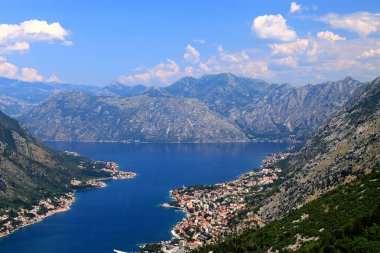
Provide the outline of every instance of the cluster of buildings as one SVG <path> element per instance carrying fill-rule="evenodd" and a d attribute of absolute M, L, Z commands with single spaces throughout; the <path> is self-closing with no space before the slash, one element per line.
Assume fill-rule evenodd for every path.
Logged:
<path fill-rule="evenodd" d="M 40 221 L 44 218 L 51 215 L 68 210 L 70 205 L 75 201 L 73 193 L 68 193 L 59 197 L 49 198 L 41 200 L 38 204 L 34 206 L 30 209 L 21 209 L 17 211 L 13 210 L 5 210 L 0 217 L 0 237 L 5 236 L 21 228 L 32 224 Z"/>
<path fill-rule="evenodd" d="M 253 194 L 258 191 L 262 190 L 262 186 L 270 183 L 279 178 L 277 174 L 281 170 L 265 169 L 257 171 L 252 171 L 244 174 L 235 180 L 225 183 L 202 187 L 185 187 L 171 191 L 171 195 L 174 200 L 175 205 L 184 210 L 187 215 L 185 219 L 174 227 L 172 232 L 175 237 L 186 240 L 188 248 L 192 249 L 202 245 L 222 235 L 228 234 L 231 230 L 232 224 L 242 218 L 238 214 L 240 214 L 247 210 L 247 202 L 245 197 Z M 249 219 L 245 214 L 244 220 L 249 223 Z"/>
<path fill-rule="evenodd" d="M 162 252 L 178 252 L 174 250 L 190 250 L 214 241 L 221 236 L 230 234 L 234 225 L 243 223 L 248 226 L 252 226 L 256 225 L 260 222 L 255 214 L 248 209 L 246 197 L 251 196 L 256 193 L 263 190 L 263 186 L 270 184 L 279 178 L 281 170 L 272 166 L 277 162 L 293 154 L 289 152 L 284 152 L 276 154 L 272 154 L 266 157 L 262 162 L 262 168 L 243 174 L 233 181 L 207 186 L 200 186 L 184 187 L 170 191 L 173 201 L 170 205 L 181 209 L 186 212 L 186 217 L 172 229 L 172 233 L 175 238 L 180 240 L 184 243 L 167 245 L 162 244 Z M 167 202 L 164 206 L 168 206 Z"/>
<path fill-rule="evenodd" d="M 272 168 L 278 161 L 283 160 L 290 156 L 291 155 L 295 155 L 295 153 L 293 152 L 279 152 L 281 153 L 272 154 L 268 155 L 262 162 L 261 164 L 263 168 Z"/>
<path fill-rule="evenodd" d="M 107 172 L 111 174 L 111 178 L 109 179 L 125 179 L 132 178 L 136 176 L 136 174 L 135 172 L 131 172 L 123 171 L 118 170 L 118 165 L 114 162 L 106 162 L 105 164 L 105 168 L 102 168 L 101 171 L 103 171 Z"/>

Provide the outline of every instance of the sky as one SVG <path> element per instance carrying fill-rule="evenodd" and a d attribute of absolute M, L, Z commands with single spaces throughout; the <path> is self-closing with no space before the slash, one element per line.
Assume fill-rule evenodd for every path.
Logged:
<path fill-rule="evenodd" d="M 346 0 L 342 1 L 320 0 L 313 1 L 261 0 L 195 0 L 189 1 L 167 0 L 126 0 L 122 1 L 90 0 L 85 1 L 69 0 L 62 1 L 34 0 L 0 0 L 0 76 L 28 81 L 59 82 L 102 86 L 117 81 L 130 85 L 139 84 L 165 86 L 185 76 L 199 76 L 224 72 L 280 83 L 287 82 L 296 85 L 338 80 L 350 76 L 362 81 L 370 81 L 380 74 L 380 0 Z"/>

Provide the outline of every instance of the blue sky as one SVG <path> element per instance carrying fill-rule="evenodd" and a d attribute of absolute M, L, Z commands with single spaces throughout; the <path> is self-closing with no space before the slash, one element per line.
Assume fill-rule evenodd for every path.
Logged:
<path fill-rule="evenodd" d="M 370 80 L 380 74 L 380 13 L 380 1 L 356 1 L 352 0 L 338 1 L 235 0 L 231 1 L 176 1 L 172 0 L 158 1 L 68 1 L 13 1 L 0 1 L 0 76 L 32 81 L 58 81 L 82 84 L 105 85 L 115 80 L 130 84 L 166 85 L 185 75 L 197 76 L 221 72 L 231 72 L 239 75 L 253 77 L 275 82 L 288 82 L 294 84 L 315 83 L 343 78 L 348 75 L 361 80 Z"/>

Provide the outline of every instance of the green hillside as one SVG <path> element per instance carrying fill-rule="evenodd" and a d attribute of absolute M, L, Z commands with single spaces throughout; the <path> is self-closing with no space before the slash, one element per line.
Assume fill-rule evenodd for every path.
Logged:
<path fill-rule="evenodd" d="M 268 225 L 256 231 L 249 231 L 239 236 L 232 238 L 228 238 L 224 241 L 218 244 L 205 247 L 195 251 L 199 253 L 207 253 L 211 251 L 220 253 L 235 252 L 277 252 L 286 252 L 291 251 L 291 246 L 299 252 L 380 252 L 380 176 L 379 167 L 374 172 L 346 185 L 340 187 L 327 193 L 321 197 L 290 213 L 282 219 L 272 222 Z"/>

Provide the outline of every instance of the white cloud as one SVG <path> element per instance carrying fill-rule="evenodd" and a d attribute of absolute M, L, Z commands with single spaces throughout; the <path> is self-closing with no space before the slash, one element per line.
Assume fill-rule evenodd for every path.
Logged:
<path fill-rule="evenodd" d="M 21 72 L 21 76 L 19 78 L 20 80 L 30 82 L 40 82 L 44 81 L 44 80 L 43 76 L 39 74 L 37 70 L 33 68 L 28 68 L 24 67 L 26 68 L 22 68 Z"/>
<path fill-rule="evenodd" d="M 301 54 L 305 52 L 309 46 L 311 42 L 307 39 L 297 39 L 296 41 L 285 43 L 281 43 L 271 44 L 269 45 L 271 49 L 272 55 L 286 55 Z"/>
<path fill-rule="evenodd" d="M 184 54 L 184 58 L 186 61 L 194 64 L 199 62 L 200 60 L 200 54 L 198 50 L 193 47 L 193 46 L 189 44 L 186 48 L 186 52 Z"/>
<path fill-rule="evenodd" d="M 10 78 L 16 78 L 18 73 L 18 67 L 8 62 L 0 62 L 0 76 Z"/>
<path fill-rule="evenodd" d="M 293 29 L 289 28 L 286 22 L 282 15 L 278 14 L 279 15 L 269 15 L 259 16 L 254 19 L 252 26 L 252 30 L 256 33 L 259 38 L 264 39 L 273 39 L 282 41 L 286 41 L 286 42 L 295 40 L 297 38 L 297 34 Z"/>
<path fill-rule="evenodd" d="M 1 46 L 0 47 L 0 53 L 3 54 L 11 54 L 16 52 L 20 52 L 20 53 L 28 51 L 30 48 L 30 47 L 29 43 L 25 42 L 15 42 L 17 43 Z"/>
<path fill-rule="evenodd" d="M 321 39 L 327 39 L 325 40 L 335 41 L 346 40 L 346 38 L 339 35 L 333 33 L 329 31 L 322 31 L 317 33 L 317 37 Z"/>
<path fill-rule="evenodd" d="M 297 2 L 291 2 L 290 8 L 289 12 L 292 13 L 300 12 L 301 10 L 301 5 L 296 3 Z"/>
<path fill-rule="evenodd" d="M 0 76 L 29 82 L 61 82 L 55 74 L 52 74 L 49 78 L 45 78 L 39 73 L 37 69 L 28 67 L 21 68 L 21 70 L 15 65 L 11 63 L 7 62 L 6 58 L 0 56 Z"/>
<path fill-rule="evenodd" d="M 57 83 L 61 82 L 59 78 L 54 74 L 52 74 L 47 80 L 46 78 L 46 82 L 53 83 Z"/>
<path fill-rule="evenodd" d="M 361 54 L 358 58 L 365 59 L 375 57 L 380 57 L 380 48 L 376 49 L 371 49 L 366 51 Z"/>
<path fill-rule="evenodd" d="M 119 81 L 123 83 L 132 84 L 142 83 L 143 84 L 152 84 L 149 82 L 157 82 L 167 84 L 172 81 L 179 76 L 180 72 L 180 68 L 176 62 L 170 59 L 168 59 L 166 63 L 161 63 L 153 67 L 146 68 L 142 68 L 143 73 L 126 76 L 120 76 Z"/>
<path fill-rule="evenodd" d="M 28 20 L 30 21 L 25 21 L 18 24 L 0 24 L 0 53 L 7 54 L 17 52 L 21 52 L 28 51 L 30 47 L 29 43 L 36 42 L 43 42 L 62 41 L 66 45 L 72 44 L 71 42 L 66 40 L 66 38 L 68 35 L 68 31 L 62 27 L 59 23 L 55 22 L 50 24 L 46 21 L 40 20 Z"/>
<path fill-rule="evenodd" d="M 296 57 L 290 56 L 286 56 L 288 57 L 277 58 L 272 60 L 272 63 L 275 65 L 283 66 L 287 67 L 296 68 L 298 65 L 298 59 Z"/>
<path fill-rule="evenodd" d="M 349 31 L 354 32 L 362 36 L 367 36 L 371 34 L 380 32 L 380 13 L 356 12 L 357 13 L 343 14 L 330 13 L 320 18 L 321 21 L 327 23 L 332 27 L 342 29 Z"/>
<path fill-rule="evenodd" d="M 29 51 L 31 43 L 38 42 L 46 42 L 51 43 L 56 41 L 60 41 L 62 45 L 69 46 L 73 45 L 73 43 L 67 39 L 69 32 L 65 29 L 57 22 L 49 23 L 43 20 L 28 20 L 30 21 L 25 21 L 18 24 L 0 24 L 0 76 L 32 82 L 36 81 L 41 82 L 45 81 L 52 82 L 60 81 L 54 74 L 46 79 L 34 68 L 28 67 L 24 67 L 19 70 L 19 68 L 13 64 L 8 62 L 2 55 L 17 53 L 23 53 Z"/>

